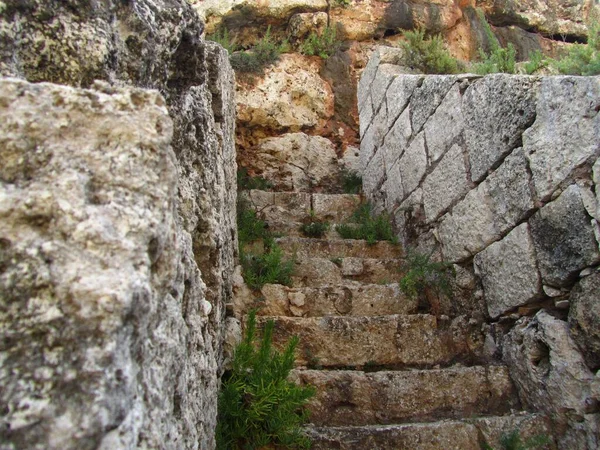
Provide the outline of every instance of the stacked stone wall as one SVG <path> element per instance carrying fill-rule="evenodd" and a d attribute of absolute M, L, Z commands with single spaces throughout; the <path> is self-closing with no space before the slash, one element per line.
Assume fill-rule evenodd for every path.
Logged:
<path fill-rule="evenodd" d="M 482 77 L 471 75 L 443 76 L 404 75 L 396 64 L 397 52 L 383 48 L 373 55 L 359 83 L 361 153 L 365 193 L 379 211 L 385 210 L 393 216 L 400 238 L 406 246 L 455 264 L 460 273 L 470 273 L 475 279 L 471 293 L 472 309 L 496 330 L 495 345 L 509 365 L 525 406 L 551 413 L 564 428 L 564 448 L 596 448 L 598 423 L 598 340 L 600 336 L 599 266 L 600 212 L 600 77 L 536 77 L 499 74 Z"/>

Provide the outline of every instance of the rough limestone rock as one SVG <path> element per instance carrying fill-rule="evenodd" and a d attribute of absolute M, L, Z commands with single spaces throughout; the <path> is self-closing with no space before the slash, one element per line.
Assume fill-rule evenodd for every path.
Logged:
<path fill-rule="evenodd" d="M 291 54 L 284 54 L 278 63 L 267 70 L 265 77 L 259 80 L 256 85 L 250 86 L 239 85 L 236 93 L 238 126 L 245 127 L 260 127 L 272 130 L 296 132 L 305 129 L 321 126 L 333 115 L 334 109 L 332 91 L 330 85 L 319 76 L 320 66 L 318 62 L 301 55 Z"/>
<path fill-rule="evenodd" d="M 540 296 L 541 286 L 541 278 L 537 268 L 534 247 L 528 224 L 525 223 L 517 227 L 502 240 L 491 245 L 475 256 L 474 261 L 476 272 L 481 278 L 484 290 L 488 313 L 493 319 L 519 306 L 526 304 Z"/>
<path fill-rule="evenodd" d="M 162 97 L 157 92 L 132 89 L 106 93 L 45 84 L 31 85 L 23 81 L 3 80 L 0 84 L 2 101 L 1 116 L 0 222 L 1 254 L 0 297 L 3 303 L 2 402 L 6 407 L 1 426 L 3 448 L 131 448 L 139 446 L 163 447 L 166 436 L 171 436 L 167 446 L 197 448 L 198 430 L 185 422 L 198 420 L 198 410 L 184 408 L 178 418 L 170 412 L 191 402 L 203 403 L 191 365 L 202 363 L 206 355 L 188 355 L 186 345 L 203 336 L 187 325 L 186 318 L 201 327 L 208 321 L 213 306 L 204 298 L 204 289 L 197 272 L 196 304 L 187 316 L 182 311 L 181 293 L 186 292 L 178 259 L 192 256 L 179 254 L 184 236 L 178 233 L 176 206 L 177 173 L 175 156 L 170 146 L 173 128 Z M 216 371 L 216 361 L 206 362 L 205 369 Z"/>
<path fill-rule="evenodd" d="M 293 15 L 291 18 L 288 25 L 288 33 L 290 37 L 299 40 L 307 37 L 312 32 L 321 33 L 326 28 L 328 16 L 326 12 L 319 12 L 315 13 L 301 13 Z"/>
<path fill-rule="evenodd" d="M 590 17 L 592 9 L 597 8 L 592 0 L 554 0 L 548 1 L 526 0 L 477 0 L 478 5 L 484 8 L 487 15 L 494 25 L 501 26 L 512 23 L 520 26 L 525 29 L 534 30 L 544 35 L 550 36 L 555 35 L 582 37 L 586 36 L 586 22 Z"/>
<path fill-rule="evenodd" d="M 529 161 L 536 191 L 540 199 L 547 200 L 564 181 L 576 177 L 576 169 L 593 164 L 600 152 L 600 77 L 545 77 L 541 83 L 536 113 L 536 121 L 523 135 L 523 146 Z"/>
<path fill-rule="evenodd" d="M 531 318 L 521 318 L 503 340 L 503 359 L 510 366 L 511 374 L 519 392 L 519 396 L 525 407 L 547 413 L 560 428 L 569 425 L 570 429 L 559 444 L 559 448 L 595 449 L 599 445 L 597 432 L 599 391 L 593 387 L 597 381 L 585 362 L 570 334 L 568 324 L 553 317 L 543 310 Z"/>
<path fill-rule="evenodd" d="M 600 302 L 598 302 L 598 294 L 600 291 L 600 273 L 596 273 L 587 277 L 583 278 L 573 290 L 570 299 L 569 322 L 571 335 L 580 348 L 589 367 L 594 371 L 600 369 Z"/>
<path fill-rule="evenodd" d="M 89 87 L 96 78 L 121 86 L 155 87 L 162 94 L 173 123 L 172 148 L 178 175 L 176 197 L 176 236 L 160 235 L 158 240 L 139 244 L 153 255 L 162 254 L 161 241 L 176 239 L 176 256 L 173 267 L 175 282 L 152 275 L 151 283 L 159 284 L 164 302 L 158 306 L 158 297 L 136 294 L 132 317 L 125 317 L 130 328 L 100 328 L 91 336 L 74 320 L 61 328 L 61 338 L 47 341 L 45 335 L 29 335 L 30 345 L 40 349 L 48 345 L 57 350 L 81 336 L 81 346 L 90 345 L 75 364 L 77 370 L 93 370 L 94 383 L 129 385 L 115 404 L 111 391 L 97 391 L 96 403 L 87 403 L 88 409 L 76 409 L 85 399 L 84 382 L 75 371 L 65 375 L 69 384 L 48 384 L 35 394 L 40 408 L 30 410 L 30 421 L 37 413 L 41 421 L 54 408 L 61 409 L 52 416 L 59 418 L 62 411 L 77 411 L 75 420 L 84 425 L 78 431 L 61 433 L 61 442 L 49 443 L 43 426 L 19 428 L 19 433 L 0 439 L 9 448 L 81 449 L 86 448 L 212 448 L 216 416 L 216 394 L 220 365 L 224 304 L 231 301 L 235 232 L 235 172 L 233 78 L 226 52 L 215 44 L 202 41 L 203 23 L 184 0 L 86 1 L 53 2 L 35 0 L 3 3 L 0 18 L 0 74 L 28 79 Z M 75 163 L 49 190 L 70 184 L 89 193 L 85 205 L 110 205 L 112 193 L 96 198 L 92 192 L 102 192 L 102 185 Z M 102 232 L 104 221 L 78 233 L 102 233 L 102 245 L 89 241 L 85 251 L 103 253 L 120 242 L 118 235 L 134 240 L 125 230 L 139 225 L 135 220 L 112 235 Z M 92 162 L 109 167 L 124 167 L 121 158 L 105 159 L 115 149 L 99 145 Z M 96 357 L 105 351 L 131 355 L 130 372 L 108 370 L 116 364 L 130 364 Z M 123 182 L 134 187 L 132 197 L 152 187 L 132 179 Z M 158 348 L 136 351 L 149 331 Z M 77 205 L 64 205 L 78 220 L 86 221 L 86 213 Z M 131 156 L 126 165 L 132 169 L 143 163 L 143 152 Z M 119 344 L 98 352 L 91 338 Z M 81 180 L 71 178 L 75 172 L 93 180 L 87 185 L 76 185 Z M 26 358 L 42 361 L 43 354 L 31 352 Z M 15 400 L 26 394 L 25 389 L 10 392 Z M 12 327 L 28 325 L 23 315 Z M 10 341 L 2 349 L 6 352 L 19 343 Z M 35 146 L 26 146 L 33 162 Z M 63 138 L 71 139 L 67 122 Z M 107 416 L 106 426 L 96 419 Z M 78 149 L 68 155 L 74 162 Z M 110 260 L 98 270 L 111 268 Z M 90 94 L 90 103 L 100 96 Z M 62 108 L 59 100 L 51 107 Z M 43 271 L 32 276 L 44 278 Z M 85 275 L 92 279 L 96 273 L 90 272 Z M 55 291 L 61 295 L 66 285 Z M 45 114 L 52 115 L 52 108 L 47 108 Z M 27 179 L 29 168 L 22 167 Z M 109 95 L 112 88 L 102 87 Z M 117 145 L 126 147 L 126 140 Z"/>
<path fill-rule="evenodd" d="M 535 94 L 534 83 L 530 77 L 517 77 L 501 74 L 486 77 L 473 83 L 466 91 L 463 98 L 463 109 L 466 123 L 465 136 L 471 169 L 471 176 L 474 181 L 479 181 L 484 178 L 488 171 L 496 166 L 502 158 L 517 146 L 520 141 L 522 132 L 531 125 L 535 117 Z"/>
<path fill-rule="evenodd" d="M 571 185 L 554 201 L 541 208 L 530 220 L 531 229 L 540 269 L 544 284 L 557 287 L 566 286 L 574 280 L 580 270 L 594 264 L 600 260 L 600 255 L 589 217 L 584 207 L 580 192 L 580 188 L 576 185 Z"/>
<path fill-rule="evenodd" d="M 338 170 L 337 159 L 333 143 L 327 139 L 319 136 L 310 136 L 303 133 L 291 133 L 277 137 L 265 139 L 258 145 L 251 159 L 243 160 L 242 164 L 269 180 L 277 188 L 283 190 L 310 191 L 312 186 L 322 186 L 334 182 Z"/>

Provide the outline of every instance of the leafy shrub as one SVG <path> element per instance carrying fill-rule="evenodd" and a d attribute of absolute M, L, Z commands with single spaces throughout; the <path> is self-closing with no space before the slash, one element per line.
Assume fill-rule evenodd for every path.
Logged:
<path fill-rule="evenodd" d="M 524 68 L 526 73 L 530 75 L 534 73 L 540 69 L 548 65 L 548 60 L 546 60 L 543 54 L 540 50 L 536 50 L 530 55 L 530 59 L 525 63 Z"/>
<path fill-rule="evenodd" d="M 329 229 L 329 225 L 327 222 L 315 221 L 310 222 L 302 225 L 301 227 L 301 231 L 305 236 L 313 238 L 322 238 Z"/>
<path fill-rule="evenodd" d="M 250 208 L 247 201 L 244 200 L 238 197 L 237 208 L 238 240 L 240 249 L 243 249 L 245 244 L 270 237 L 266 224 L 263 220 L 259 219 L 255 211 Z"/>
<path fill-rule="evenodd" d="M 361 204 L 350 218 L 350 223 L 338 225 L 335 229 L 341 237 L 345 239 L 361 239 L 366 240 L 368 244 L 373 244 L 378 241 L 389 241 L 397 244 L 397 239 L 393 231 L 389 216 L 386 212 L 374 217 L 372 213 L 372 206 L 368 203 Z"/>
<path fill-rule="evenodd" d="M 451 295 L 451 280 L 455 273 L 452 265 L 444 262 L 435 262 L 430 260 L 431 256 L 413 252 L 409 252 L 404 267 L 406 273 L 401 279 L 399 284 L 402 291 L 408 296 L 412 298 L 417 298 L 425 289 L 429 289 L 439 294 Z"/>
<path fill-rule="evenodd" d="M 271 444 L 287 448 L 310 448 L 310 441 L 301 431 L 300 427 L 308 418 L 308 411 L 303 407 L 315 392 L 314 388 L 297 386 L 287 379 L 294 364 L 294 352 L 298 344 L 298 337 L 293 337 L 281 353 L 272 349 L 272 341 L 274 322 L 270 321 L 265 325 L 258 349 L 255 348 L 256 334 L 256 324 L 255 311 L 249 314 L 245 337 L 235 350 L 231 370 L 224 375 L 218 399 L 218 419 L 216 431 L 217 449 L 226 450 L 257 449 Z"/>
<path fill-rule="evenodd" d="M 269 26 L 264 37 L 249 51 L 243 51 L 235 53 L 230 56 L 230 62 L 235 71 L 245 73 L 262 73 L 265 67 L 271 65 L 277 61 L 281 54 L 289 50 L 289 46 L 287 42 L 279 43 L 275 42 L 271 35 L 271 30 Z"/>
<path fill-rule="evenodd" d="M 206 40 L 208 40 L 216 42 L 226 49 L 230 55 L 234 52 L 239 48 L 236 42 L 234 37 L 230 36 L 229 32 L 225 27 L 218 29 L 212 34 L 206 35 Z"/>
<path fill-rule="evenodd" d="M 343 8 L 349 7 L 351 4 L 351 0 L 334 0 L 335 4 L 336 5 Z"/>
<path fill-rule="evenodd" d="M 500 439 L 500 444 L 503 450 L 534 450 L 542 448 L 545 445 L 550 443 L 550 439 L 544 435 L 536 435 L 524 442 L 523 442 L 517 429 L 512 432 L 504 435 Z M 484 443 L 483 448 L 485 450 L 495 450 L 489 445 Z"/>
<path fill-rule="evenodd" d="M 357 172 L 344 169 L 341 172 L 341 180 L 343 192 L 347 194 L 357 194 L 361 192 L 362 186 L 362 178 Z"/>
<path fill-rule="evenodd" d="M 456 59 L 452 57 L 444 45 L 441 36 L 437 35 L 425 40 L 425 30 L 420 29 L 415 31 L 408 31 L 404 32 L 405 41 L 401 42 L 400 45 L 404 52 L 405 64 L 426 74 L 451 74 L 459 72 L 459 65 Z"/>
<path fill-rule="evenodd" d="M 600 22 L 595 22 L 589 25 L 588 41 L 587 44 L 573 44 L 565 56 L 554 62 L 554 65 L 561 74 L 570 75 L 579 75 L 590 76 L 600 74 Z"/>
<path fill-rule="evenodd" d="M 335 26 L 326 27 L 320 35 L 313 31 L 300 46 L 300 52 L 309 56 L 318 56 L 324 59 L 326 59 L 336 53 L 341 46 L 341 41 L 338 40 L 337 35 L 337 31 Z"/>
<path fill-rule="evenodd" d="M 290 285 L 295 262 L 284 258 L 282 249 L 276 243 L 272 243 L 266 246 L 265 252 L 261 254 L 253 254 L 240 251 L 240 257 L 242 268 L 242 273 L 245 283 L 252 289 L 259 289 L 266 284 L 275 284 Z"/>
<path fill-rule="evenodd" d="M 244 167 L 238 168 L 237 177 L 237 183 L 238 189 L 245 190 L 259 189 L 260 190 L 269 190 L 273 188 L 273 185 L 267 180 L 261 177 L 257 176 L 250 176 L 247 169 Z"/>
<path fill-rule="evenodd" d="M 473 68 L 476 73 L 483 75 L 494 73 L 505 73 L 514 74 L 516 70 L 516 50 L 511 42 L 504 49 L 494 34 L 482 11 L 478 8 L 477 13 L 483 25 L 486 36 L 490 45 L 490 52 L 486 53 L 482 48 L 478 49 L 481 62 L 475 64 Z"/>

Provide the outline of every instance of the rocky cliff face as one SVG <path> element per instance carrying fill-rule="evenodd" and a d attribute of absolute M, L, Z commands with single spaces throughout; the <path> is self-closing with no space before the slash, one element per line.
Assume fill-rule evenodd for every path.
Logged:
<path fill-rule="evenodd" d="M 598 158 L 600 154 L 600 77 L 537 77 L 502 75 L 480 76 L 428 76 L 399 74 L 395 53 L 383 48 L 374 55 L 362 76 L 359 89 L 364 185 L 366 196 L 395 217 L 396 225 L 405 244 L 455 264 L 458 274 L 465 273 L 476 276 L 469 301 L 460 307 L 477 313 L 489 333 L 488 344 L 509 366 L 525 407 L 547 413 L 555 422 L 562 448 L 592 449 L 598 447 L 599 393 L 597 308 L 591 299 L 598 287 L 599 239 Z M 453 305 L 442 305 L 442 313 L 451 314 Z"/>
<path fill-rule="evenodd" d="M 396 45 L 404 30 L 423 28 L 431 33 L 440 33 L 454 57 L 467 61 L 476 58 L 480 48 L 488 50 L 490 43 L 476 8 L 480 8 L 493 27 L 493 31 L 502 44 L 513 43 L 519 60 L 526 60 L 535 49 L 553 55 L 570 42 L 584 40 L 586 35 L 586 22 L 594 10 L 600 11 L 593 0 L 514 1 L 510 0 L 311 0 L 278 1 L 238 0 L 221 1 L 207 0 L 190 0 L 193 6 L 207 22 L 207 33 L 228 30 L 229 36 L 239 47 L 248 48 L 255 45 L 269 27 L 276 42 L 288 41 L 291 45 L 290 53 L 286 54 L 253 83 L 244 82 L 246 77 L 239 77 L 237 89 L 238 119 L 238 162 L 252 173 L 269 179 L 277 188 L 289 190 L 306 190 L 307 183 L 297 178 L 295 171 L 274 171 L 270 160 L 284 154 L 296 161 L 310 159 L 315 151 L 304 152 L 305 147 L 291 149 L 286 144 L 292 137 L 287 133 L 304 133 L 303 141 L 310 136 L 319 136 L 331 142 L 319 146 L 323 158 L 328 158 L 331 147 L 337 156 L 329 166 L 327 178 L 305 170 L 305 179 L 312 179 L 308 189 L 332 191 L 340 184 L 336 180 L 342 167 L 358 171 L 358 116 L 356 97 L 358 79 L 376 45 Z M 327 24 L 337 30 L 337 38 L 344 43 L 338 52 L 326 59 L 299 55 L 302 44 L 311 32 L 322 33 Z M 274 153 L 263 151 L 267 138 L 272 149 L 275 142 L 281 142 Z"/>
<path fill-rule="evenodd" d="M 2 448 L 107 448 L 209 448 L 213 447 L 224 306 L 230 300 L 235 242 L 235 173 L 233 77 L 225 52 L 215 44 L 202 41 L 203 22 L 184 0 L 146 1 L 37 1 L 0 3 L 0 74 L 93 90 L 2 80 L 2 139 L 0 290 L 2 333 Z M 111 84 L 92 85 L 96 78 Z M 156 89 L 146 92 L 129 86 Z"/>

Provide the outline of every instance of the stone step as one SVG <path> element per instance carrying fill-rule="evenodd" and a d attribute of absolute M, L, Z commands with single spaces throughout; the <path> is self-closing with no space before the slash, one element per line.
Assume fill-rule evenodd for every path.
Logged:
<path fill-rule="evenodd" d="M 348 221 L 361 202 L 361 197 L 357 195 L 345 194 L 323 194 L 299 192 L 275 192 L 255 190 L 241 192 L 240 196 L 247 201 L 249 206 L 257 212 L 259 217 L 267 222 L 271 228 L 275 229 L 282 224 L 293 223 L 301 223 L 306 220 L 326 221 L 332 223 L 342 223 Z"/>
<path fill-rule="evenodd" d="M 412 314 L 417 311 L 418 303 L 416 299 L 408 298 L 401 292 L 397 283 L 384 285 L 372 284 L 364 284 L 357 282 L 346 282 L 345 284 L 317 287 L 292 288 L 280 285 L 268 284 L 261 289 L 261 294 L 264 299 L 264 306 L 259 310 L 258 315 L 279 316 L 314 317 L 329 316 L 372 316 L 394 314 Z"/>
<path fill-rule="evenodd" d="M 349 257 L 328 259 L 316 257 L 312 258 L 297 258 L 292 277 L 292 287 L 315 287 L 341 284 L 348 280 L 372 284 L 388 284 L 396 282 L 400 279 L 400 262 L 396 259 L 382 259 Z"/>
<path fill-rule="evenodd" d="M 503 415 L 520 406 L 507 368 L 503 366 L 477 366 L 473 367 L 453 367 L 444 369 L 370 372 L 343 370 L 295 370 L 290 377 L 299 385 L 313 385 L 318 393 L 309 403 L 310 423 L 321 426 L 367 425 L 430 421 L 442 419 L 455 419 L 480 415 Z"/>
<path fill-rule="evenodd" d="M 413 315 L 394 315 L 367 317 L 341 317 L 299 318 L 263 316 L 256 318 L 259 326 L 272 319 L 275 323 L 273 342 L 276 347 L 282 348 L 292 336 L 298 336 L 300 340 L 296 353 L 296 362 L 298 366 L 329 368 L 361 367 L 366 364 L 395 369 L 408 367 L 419 368 L 426 368 L 438 365 L 448 366 L 456 362 L 472 363 L 480 360 L 483 342 L 483 337 L 478 324 L 471 324 L 463 317 L 441 320 L 432 315 L 417 314 Z"/>
<path fill-rule="evenodd" d="M 486 444 L 496 449 L 501 449 L 500 440 L 502 436 L 518 430 L 523 441 L 538 435 L 545 435 L 551 439 L 552 428 L 548 419 L 540 414 L 520 413 L 506 416 L 496 416 L 457 420 L 448 420 L 430 423 L 418 423 L 395 425 L 360 426 L 352 427 L 306 427 L 305 432 L 311 438 L 313 450 L 459 450 L 480 450 Z M 545 449 L 557 449 L 553 441 Z"/>
<path fill-rule="evenodd" d="M 359 258 L 390 259 L 401 258 L 403 254 L 402 246 L 385 241 L 369 244 L 363 240 L 335 239 L 317 239 L 290 237 L 282 237 L 275 240 L 290 257 L 294 255 L 300 259 L 304 259 L 314 257 L 330 259 L 337 258 L 345 258 L 352 257 Z"/>

